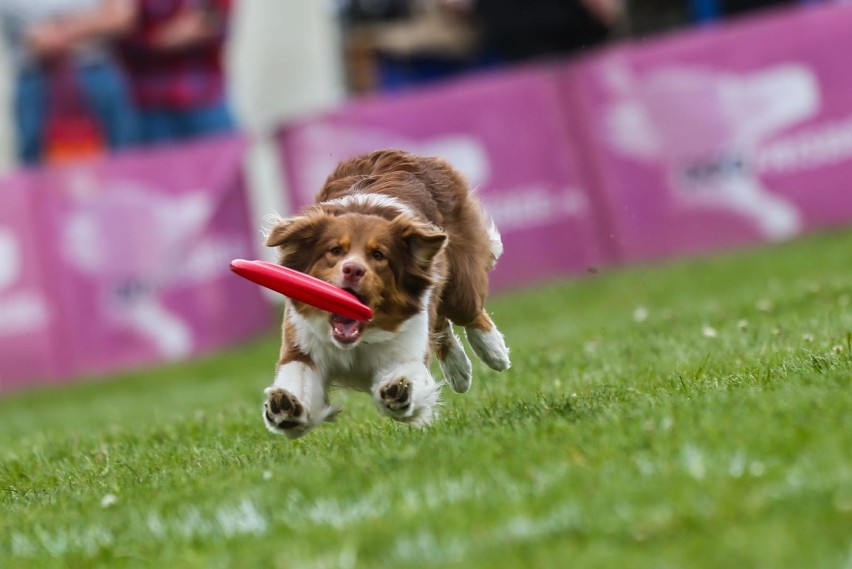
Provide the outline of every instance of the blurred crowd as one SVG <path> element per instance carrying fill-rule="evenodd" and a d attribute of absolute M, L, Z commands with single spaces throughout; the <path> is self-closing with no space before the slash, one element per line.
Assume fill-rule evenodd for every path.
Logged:
<path fill-rule="evenodd" d="M 18 159 L 25 164 L 66 161 L 131 146 L 158 144 L 232 130 L 234 125 L 227 102 L 223 52 L 236 1 L 228 0 L 0 0 L 0 25 L 11 60 L 13 83 L 13 111 Z M 321 0 L 333 3 L 343 42 L 341 53 L 349 92 L 358 93 L 400 89 L 480 69 L 551 57 L 564 57 L 624 37 L 636 37 L 663 29 L 728 17 L 771 6 L 818 0 L 529 0 Z"/>
<path fill-rule="evenodd" d="M 0 0 L 0 22 L 9 54 L 13 80 L 13 110 L 18 158 L 22 163 L 30 165 L 46 162 L 61 162 L 129 146 L 160 143 L 231 130 L 233 123 L 226 104 L 222 53 L 231 7 L 230 0 Z"/>
<path fill-rule="evenodd" d="M 346 35 L 348 79 L 351 89 L 356 92 L 397 89 L 469 71 L 498 65 L 551 57 L 565 57 L 619 38 L 637 37 L 667 29 L 732 17 L 770 7 L 819 0 L 455 0 L 341 0 Z"/>
<path fill-rule="evenodd" d="M 379 89 L 396 89 L 478 69 L 519 62 L 536 58 L 564 56 L 578 49 L 600 44 L 616 33 L 624 19 L 624 0 L 351 0 L 343 3 L 344 24 L 350 87 L 357 92 Z"/>

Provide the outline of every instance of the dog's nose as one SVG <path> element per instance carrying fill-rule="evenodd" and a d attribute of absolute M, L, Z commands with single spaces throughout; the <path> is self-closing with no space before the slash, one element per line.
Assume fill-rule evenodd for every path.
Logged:
<path fill-rule="evenodd" d="M 353 284 L 359 283 L 366 273 L 366 267 L 357 262 L 350 261 L 345 263 L 342 268 L 344 280 L 348 283 Z"/>

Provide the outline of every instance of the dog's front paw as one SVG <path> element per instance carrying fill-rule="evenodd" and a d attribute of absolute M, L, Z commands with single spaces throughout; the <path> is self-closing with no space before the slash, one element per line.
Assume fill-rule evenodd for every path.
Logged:
<path fill-rule="evenodd" d="M 433 419 L 438 402 L 440 386 L 435 383 L 428 371 L 421 363 L 417 365 L 403 365 L 383 377 L 373 389 L 374 399 L 379 410 L 384 414 L 396 420 L 420 427 L 428 425 Z"/>
<path fill-rule="evenodd" d="M 310 430 L 308 413 L 305 408 L 296 397 L 286 390 L 274 387 L 270 387 L 265 390 L 266 398 L 263 411 L 263 419 L 267 429 L 276 434 L 283 434 L 291 438 L 297 438 L 304 435 Z"/>
<path fill-rule="evenodd" d="M 411 391 L 412 389 L 411 382 L 405 377 L 387 382 L 380 387 L 379 392 L 379 396 L 382 404 L 387 409 L 388 413 L 395 417 L 403 418 L 410 414 L 412 408 Z"/>

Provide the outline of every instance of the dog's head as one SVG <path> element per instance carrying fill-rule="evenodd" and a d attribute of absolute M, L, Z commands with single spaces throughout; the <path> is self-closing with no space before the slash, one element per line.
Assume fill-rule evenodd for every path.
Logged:
<path fill-rule="evenodd" d="M 423 310 L 426 293 L 440 276 L 441 254 L 448 236 L 434 226 L 403 214 L 392 218 L 319 205 L 296 217 L 276 220 L 267 237 L 266 245 L 278 248 L 281 265 L 309 274 L 353 294 L 373 309 L 375 317 L 368 325 L 339 315 L 331 315 L 303 303 L 293 302 L 294 309 L 303 317 L 316 322 L 321 319 L 327 322 L 330 339 L 340 348 L 353 348 L 362 340 L 366 330 L 373 329 L 395 332 L 407 319 Z"/>

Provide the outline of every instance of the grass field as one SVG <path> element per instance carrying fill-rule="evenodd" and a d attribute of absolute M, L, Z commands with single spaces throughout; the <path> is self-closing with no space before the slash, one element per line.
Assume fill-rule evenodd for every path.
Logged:
<path fill-rule="evenodd" d="M 266 433 L 259 418 L 262 390 L 270 381 L 278 342 L 274 335 L 207 359 L 98 381 L 15 394 L 0 399 L 0 567 L 278 567 L 282 568 L 421 567 L 495 568 L 562 567 L 852 568 L 852 233 L 843 231 L 763 250 L 653 267 L 603 272 L 583 279 L 494 298 L 490 307 L 513 349 L 513 369 L 500 375 L 478 366 L 472 391 L 463 397 L 446 391 L 442 417 L 430 430 L 417 431 L 381 418 L 365 395 L 335 392 L 347 411 L 337 421 L 295 442 Z"/>

